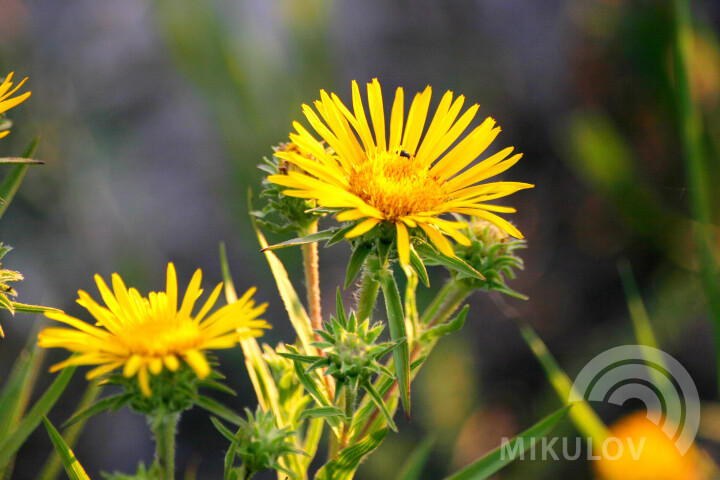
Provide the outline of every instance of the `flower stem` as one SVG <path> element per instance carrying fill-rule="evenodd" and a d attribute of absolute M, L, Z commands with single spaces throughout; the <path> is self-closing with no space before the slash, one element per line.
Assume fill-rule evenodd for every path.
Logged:
<path fill-rule="evenodd" d="M 321 300 L 319 274 L 319 262 L 318 245 L 316 241 L 312 243 L 303 244 L 302 249 L 305 280 L 309 313 L 312 323 L 313 329 L 318 330 L 322 328 Z M 303 236 L 317 232 L 317 220 L 303 232 Z"/>
<path fill-rule="evenodd" d="M 357 306 L 357 317 L 359 323 L 370 317 L 375 306 L 380 285 L 375 278 L 375 273 L 380 269 L 380 263 L 378 259 L 371 256 L 367 260 L 364 268 L 363 275 L 359 291 Z"/>
<path fill-rule="evenodd" d="M 446 321 L 468 296 L 472 293 L 473 289 L 464 282 L 453 279 L 450 279 L 437 294 L 431 303 L 425 310 L 420 320 L 420 324 L 430 327 Z"/>
<path fill-rule="evenodd" d="M 175 438 L 176 430 L 179 419 L 179 413 L 174 413 L 168 414 L 164 413 L 160 413 L 153 418 L 151 422 L 156 444 L 155 460 L 163 471 L 163 480 L 174 480 L 175 456 Z"/>

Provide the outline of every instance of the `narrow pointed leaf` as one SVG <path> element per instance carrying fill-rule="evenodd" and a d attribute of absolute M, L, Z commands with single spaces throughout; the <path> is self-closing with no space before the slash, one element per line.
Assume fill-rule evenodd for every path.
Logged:
<path fill-rule="evenodd" d="M 44 164 L 45 162 L 28 158 L 16 157 L 2 157 L 0 160 L 0 164 Z"/>
<path fill-rule="evenodd" d="M 431 437 L 422 441 L 422 443 L 416 447 L 401 468 L 400 472 L 395 480 L 420 480 L 422 474 L 424 470 L 435 442 Z"/>
<path fill-rule="evenodd" d="M 394 432 L 398 431 L 397 427 L 394 422 L 392 416 L 384 402 L 382 398 L 374 388 L 372 384 L 368 380 L 363 386 L 384 417 L 388 425 Z"/>
<path fill-rule="evenodd" d="M 345 280 L 343 288 L 346 289 L 352 284 L 359 273 L 368 256 L 372 251 L 372 245 L 367 243 L 361 243 L 355 249 L 352 254 L 347 268 Z"/>
<path fill-rule="evenodd" d="M 405 322 L 399 291 L 392 272 L 387 270 L 380 270 L 376 275 L 383 291 L 387 312 L 391 338 L 395 343 L 407 337 Z M 407 342 L 401 342 L 396 345 L 393 351 L 396 375 L 400 391 L 402 405 L 407 417 L 410 418 L 410 370 L 409 347 Z"/>
<path fill-rule="evenodd" d="M 389 430 L 385 428 L 370 435 L 359 442 L 340 451 L 336 457 L 330 462 L 323 466 L 317 473 L 315 477 L 316 480 L 351 480 L 359 465 L 366 456 L 374 451 L 382 442 L 386 436 Z"/>
<path fill-rule="evenodd" d="M 231 442 L 236 442 L 235 434 L 233 433 L 215 417 L 210 417 L 211 421 L 217 430 L 227 439 Z"/>
<path fill-rule="evenodd" d="M 45 416 L 42 417 L 42 418 L 51 440 L 56 450 L 60 456 L 62 462 L 68 475 L 71 480 L 89 480 L 89 478 L 85 471 L 76 458 L 72 451 L 65 442 L 62 437 Z"/>
<path fill-rule="evenodd" d="M 436 339 L 459 330 L 463 327 L 469 310 L 469 305 L 465 305 L 459 314 L 454 318 L 446 323 L 430 328 L 422 334 L 421 343 L 425 343 Z"/>
<path fill-rule="evenodd" d="M 354 225 L 349 225 L 349 226 L 341 228 L 335 231 L 334 235 L 326 242 L 325 247 L 328 247 L 332 245 L 346 240 L 345 234 L 354 228 Z"/>
<path fill-rule="evenodd" d="M 538 444 L 540 438 L 548 434 L 555 426 L 568 412 L 569 406 L 568 406 L 548 416 L 532 427 L 523 432 L 512 440 L 507 444 L 497 448 L 487 455 L 456 473 L 446 478 L 445 480 L 485 480 L 510 463 L 514 460 L 514 456 L 511 452 L 525 452 L 537 440 Z"/>
<path fill-rule="evenodd" d="M 69 367 L 62 370 L 55 380 L 19 424 L 13 434 L 0 443 L 0 470 L 4 469 L 28 437 L 36 428 L 42 420 L 42 416 L 46 414 L 54 405 L 67 386 L 75 371 L 76 367 Z"/>
<path fill-rule="evenodd" d="M 15 302 L 11 302 L 13 307 L 17 312 L 28 313 L 34 313 L 57 312 L 61 312 L 61 310 L 51 307 L 40 306 L 36 305 L 32 305 Z"/>
<path fill-rule="evenodd" d="M 474 278 L 485 280 L 484 276 L 463 260 L 457 257 L 449 257 L 442 254 L 426 243 L 421 243 L 417 245 L 417 250 L 418 254 L 436 264 L 442 265 L 461 274 Z"/>
<path fill-rule="evenodd" d="M 330 239 L 335 233 L 336 229 L 329 229 L 323 231 L 317 232 L 301 237 L 285 241 L 280 243 L 265 247 L 262 250 L 263 252 L 269 250 L 275 250 L 283 248 L 317 242 Z"/>
<path fill-rule="evenodd" d="M 212 399 L 203 395 L 199 395 L 196 399 L 195 403 L 202 408 L 223 419 L 238 426 L 242 426 L 242 417 L 241 417 L 227 407 Z"/>
<path fill-rule="evenodd" d="M 33 386 L 37 378 L 45 351 L 35 345 L 37 335 L 31 335 L 31 339 L 28 344 L 17 359 L 0 395 L 0 442 L 5 441 L 9 435 L 13 434 L 15 429 L 27 407 L 28 402 L 33 390 Z"/>
<path fill-rule="evenodd" d="M 103 412 L 107 410 L 112 411 L 116 411 L 127 403 L 133 398 L 133 394 L 129 393 L 124 394 L 120 394 L 100 400 L 87 408 L 76 413 L 62 425 L 66 428 L 81 420 L 85 419 Z"/>
<path fill-rule="evenodd" d="M 334 416 L 339 417 L 343 417 L 344 413 L 342 409 L 332 406 L 326 407 L 320 407 L 308 409 L 303 411 L 299 417 L 299 421 L 309 418 L 315 419 L 318 418 L 324 418 Z"/>
<path fill-rule="evenodd" d="M 4 214 L 15 195 L 22 181 L 29 166 L 28 164 L 21 164 L 19 165 L 15 165 L 6 175 L 0 184 L 0 198 L 4 201 L 0 203 L 0 218 Z M 22 157 L 27 158 L 31 157 L 35 152 L 39 139 L 36 137 L 27 148 Z"/>

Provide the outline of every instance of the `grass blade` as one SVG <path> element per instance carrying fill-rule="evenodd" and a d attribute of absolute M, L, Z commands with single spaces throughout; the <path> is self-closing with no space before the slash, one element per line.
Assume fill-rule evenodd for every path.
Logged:
<path fill-rule="evenodd" d="M 76 458 L 74 454 L 63 439 L 59 433 L 44 415 L 42 419 L 57 453 L 58 453 L 68 475 L 71 480 L 90 480 L 85 471 Z"/>

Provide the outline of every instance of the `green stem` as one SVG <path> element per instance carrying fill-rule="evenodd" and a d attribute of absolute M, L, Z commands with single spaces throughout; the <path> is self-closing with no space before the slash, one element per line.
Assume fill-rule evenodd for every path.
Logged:
<path fill-rule="evenodd" d="M 427 325 L 428 328 L 440 323 L 445 322 L 471 293 L 474 290 L 464 282 L 453 279 L 450 279 L 437 294 L 431 303 L 425 310 L 420 320 L 420 325 Z"/>
<path fill-rule="evenodd" d="M 169 414 L 161 413 L 152 419 L 152 426 L 156 444 L 155 460 L 162 469 L 164 480 L 174 480 L 175 456 L 175 438 L 176 430 L 179 419 L 179 413 L 175 413 Z"/>
<path fill-rule="evenodd" d="M 686 176 L 690 194 L 692 211 L 699 224 L 694 233 L 698 260 L 704 289 L 714 323 L 715 338 L 718 372 L 720 372 L 720 283 L 718 279 L 719 266 L 714 251 L 711 205 L 707 180 L 707 162 L 703 150 L 702 134 L 703 130 L 701 114 L 691 95 L 688 65 L 693 41 L 693 33 L 689 3 L 685 0 L 675 0 L 675 35 L 673 44 L 674 52 L 674 77 L 676 84 L 676 93 L 680 118 L 682 143 L 686 164 Z"/>
<path fill-rule="evenodd" d="M 371 256 L 367 260 L 364 268 L 363 275 L 359 291 L 357 306 L 357 318 L 359 322 L 371 317 L 373 310 L 374 310 L 380 285 L 375 276 L 375 272 L 379 270 L 380 266 L 379 260 Z"/>

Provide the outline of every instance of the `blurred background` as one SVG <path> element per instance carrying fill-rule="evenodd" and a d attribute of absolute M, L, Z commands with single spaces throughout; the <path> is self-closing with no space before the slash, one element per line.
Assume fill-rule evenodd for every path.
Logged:
<path fill-rule="evenodd" d="M 269 343 L 293 340 L 291 328 L 248 220 L 247 189 L 259 190 L 261 175 L 256 166 L 275 144 L 286 140 L 293 120 L 302 118 L 300 104 L 313 102 L 324 88 L 349 101 L 350 82 L 379 78 L 388 99 L 398 85 L 411 95 L 431 84 L 437 101 L 447 89 L 481 105 L 480 117 L 493 116 L 504 129 L 492 148 L 515 146 L 525 157 L 502 178 L 537 185 L 509 198 L 519 212 L 510 218 L 527 237 L 526 268 L 509 286 L 530 296 L 530 301 L 508 299 L 500 306 L 483 293 L 474 293 L 464 334 L 443 339 L 414 384 L 414 417 L 361 467 L 357 478 L 391 478 L 419 439 L 432 435 L 436 442 L 425 479 L 435 479 L 468 463 L 560 406 L 537 362 L 504 312 L 510 306 L 535 327 L 572 378 L 588 360 L 609 347 L 634 342 L 617 265 L 624 258 L 631 263 L 662 347 L 689 370 L 707 407 L 717 401 L 713 333 L 696 267 L 672 76 L 670 2 L 602 0 L 381 1 L 277 0 L 114 0 L 30 1 L 0 0 L 0 75 L 28 76 L 32 97 L 11 113 L 16 126 L 0 146 L 1 156 L 18 155 L 36 134 L 42 138 L 36 157 L 47 163 L 31 169 L 2 223 L 1 240 L 15 247 L 2 264 L 27 278 L 18 287 L 19 301 L 54 306 L 87 320 L 89 315 L 74 302 L 78 288 L 96 294 L 92 275 L 117 273 L 144 292 L 163 288 L 166 262 L 176 262 L 182 289 L 196 268 L 203 268 L 206 287 L 221 281 L 217 244 L 226 242 L 238 290 L 258 286 L 257 300 L 271 304 L 265 318 L 275 326 L 263 339 Z M 719 178 L 720 126 L 720 5 L 716 0 L 691 1 L 696 28 L 691 77 L 694 98 L 703 112 L 712 178 Z M 125 410 L 92 418 L 74 451 L 93 479 L 103 470 L 133 472 L 138 460 L 151 461 L 152 443 L 143 419 Z M 192 410 L 181 420 L 178 458 L 182 468 L 197 469 L 200 478 L 219 478 L 226 444 L 202 412 Z M 5 379 L 15 357 L 44 319 L 2 311 L 0 319 L 7 336 L 0 343 L 0 377 Z M 588 462 L 520 462 L 502 471 L 496 478 L 592 478 Z M 239 396 L 217 398 L 237 410 L 256 405 L 239 350 L 221 354 L 221 368 Z M 41 428 L 20 452 L 13 479 L 33 479 L 52 446 Z M 330 293 L 341 283 L 349 251 L 344 244 L 321 250 L 322 287 Z M 79 374 L 50 416 L 57 426 L 70 415 L 86 381 Z M 299 281 L 300 251 L 287 249 L 279 255 Z M 601 417 L 611 423 L 632 407 L 600 407 Z M 46 355 L 46 366 L 67 355 L 53 350 Z M 433 290 L 441 286 L 445 271 L 434 270 Z M 572 425 L 564 420 L 559 435 L 574 437 Z M 324 313 L 334 309 L 333 295 L 325 295 Z M 713 442 L 701 439 L 700 444 L 714 454 Z M 426 303 L 433 291 L 421 291 Z"/>

